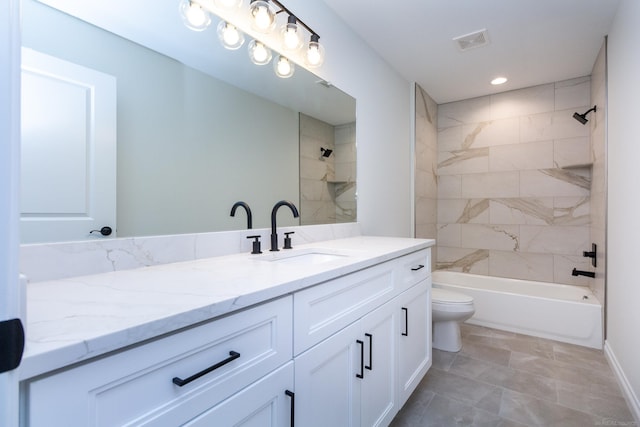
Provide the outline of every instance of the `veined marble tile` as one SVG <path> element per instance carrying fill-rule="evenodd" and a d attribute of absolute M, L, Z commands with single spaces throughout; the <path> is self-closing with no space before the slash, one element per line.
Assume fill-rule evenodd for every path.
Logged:
<path fill-rule="evenodd" d="M 563 110 L 575 108 L 590 104 L 590 89 L 591 83 L 590 76 L 584 76 L 555 83 L 555 110 Z"/>
<path fill-rule="evenodd" d="M 462 175 L 461 180 L 461 197 L 466 198 L 499 198 L 516 197 L 520 196 L 520 177 L 519 172 L 499 172 L 471 174 Z"/>
<path fill-rule="evenodd" d="M 554 282 L 553 265 L 554 267 L 554 256 L 551 254 L 545 254 L 505 251 L 497 251 L 491 250 L 489 258 L 489 271 L 491 276 L 514 278 L 518 279 L 548 282 Z"/>
<path fill-rule="evenodd" d="M 520 225 L 521 249 L 524 252 L 562 254 L 570 255 L 581 254 L 584 249 L 590 247 L 589 238 L 589 226 L 550 226 Z"/>
<path fill-rule="evenodd" d="M 552 126 L 553 112 L 546 112 L 544 113 L 520 117 L 520 142 L 522 143 L 538 141 L 553 140 L 553 128 Z"/>
<path fill-rule="evenodd" d="M 438 189 L 437 186 L 438 182 L 437 175 L 433 169 L 431 170 L 415 170 L 415 191 L 417 195 L 425 197 L 436 197 Z"/>
<path fill-rule="evenodd" d="M 437 222 L 441 224 L 450 223 L 489 223 L 489 199 L 445 199 L 439 201 L 438 206 Z"/>
<path fill-rule="evenodd" d="M 568 110 L 563 110 L 554 112 L 552 118 L 552 134 L 554 139 L 561 139 L 577 137 L 588 137 L 590 133 L 589 126 L 583 125 L 572 117 L 575 112 L 575 109 L 570 109 Z M 582 112 L 586 111 L 589 107 L 588 106 Z"/>
<path fill-rule="evenodd" d="M 554 223 L 554 202 L 553 198 L 499 198 L 490 200 L 490 212 L 491 224 L 523 224 L 550 225 Z"/>
<path fill-rule="evenodd" d="M 449 174 L 472 173 L 487 172 L 489 168 L 489 148 L 480 148 L 476 149 L 472 149 L 449 152 L 440 152 L 438 158 L 438 174 L 441 175 Z"/>
<path fill-rule="evenodd" d="M 300 177 L 303 178 L 318 180 L 322 180 L 333 179 L 335 176 L 335 171 L 333 161 L 324 161 L 317 159 L 300 158 Z"/>
<path fill-rule="evenodd" d="M 516 90 L 491 95 L 491 119 L 498 119 L 535 114 L 552 111 L 554 110 L 554 84 L 546 84 L 537 86 Z"/>
<path fill-rule="evenodd" d="M 590 192 L 590 179 L 589 172 L 576 169 L 567 170 L 565 169 L 545 169 L 534 171 L 520 171 L 520 197 L 552 197 L 575 196 L 588 196 Z"/>
<path fill-rule="evenodd" d="M 481 97 L 444 104 L 438 105 L 438 121 L 437 119 L 438 128 L 441 129 L 468 123 L 475 123 L 492 120 L 491 113 L 491 96 Z"/>
<path fill-rule="evenodd" d="M 325 181 L 321 181 L 308 179 L 300 179 L 300 195 L 301 201 L 331 201 L 331 196 L 329 192 L 327 183 Z"/>
<path fill-rule="evenodd" d="M 519 143 L 519 119 L 516 117 L 464 125 L 462 131 L 462 149 L 473 148 L 488 147 L 500 145 L 515 144 Z"/>
<path fill-rule="evenodd" d="M 318 138 L 322 140 L 329 141 L 333 141 L 334 135 L 334 127 L 327 123 L 306 115 L 304 114 L 300 114 L 300 134 L 304 137 L 309 136 L 314 138 Z"/>
<path fill-rule="evenodd" d="M 554 167 L 561 168 L 568 166 L 581 165 L 586 165 L 591 163 L 591 157 L 590 142 L 588 137 L 579 137 L 577 138 L 560 139 L 554 141 L 553 153 Z"/>
<path fill-rule="evenodd" d="M 461 175 L 444 175 L 442 176 L 438 176 L 437 181 L 437 187 L 438 199 L 442 199 L 461 198 Z"/>
<path fill-rule="evenodd" d="M 519 226 L 504 225 L 468 224 L 460 224 L 461 243 L 461 247 L 468 248 L 501 250 L 510 251 L 508 250 L 516 251 L 520 250 L 520 233 Z"/>
<path fill-rule="evenodd" d="M 554 199 L 554 225 L 589 225 L 591 218 L 590 212 L 591 208 L 590 202 L 590 198 L 586 197 L 558 197 Z"/>
<path fill-rule="evenodd" d="M 454 247 L 461 247 L 461 224 L 437 224 L 437 244 L 440 245 Z"/>
<path fill-rule="evenodd" d="M 554 157 L 554 146 L 552 141 L 541 141 L 538 142 L 490 147 L 489 156 L 489 172 L 505 171 L 526 170 L 552 168 Z"/>
<path fill-rule="evenodd" d="M 463 125 L 459 125 L 455 126 L 441 129 L 439 129 L 437 135 L 437 151 L 454 151 L 459 150 L 463 148 L 463 143 L 464 139 L 463 134 Z"/>
<path fill-rule="evenodd" d="M 464 249 L 457 247 L 448 247 L 438 245 L 437 250 L 437 260 L 436 269 L 456 271 L 475 274 L 488 275 L 489 271 L 489 251 L 485 249 L 474 250 L 472 249 Z"/>

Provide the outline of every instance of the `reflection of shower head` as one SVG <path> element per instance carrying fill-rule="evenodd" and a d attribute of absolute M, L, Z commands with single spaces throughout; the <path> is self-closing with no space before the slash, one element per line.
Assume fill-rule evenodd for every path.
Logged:
<path fill-rule="evenodd" d="M 332 154 L 333 150 L 329 149 L 326 149 L 321 147 L 320 150 L 322 154 L 322 157 L 328 157 Z"/>
<path fill-rule="evenodd" d="M 574 113 L 573 118 L 580 122 L 580 123 L 584 125 L 589 121 L 586 117 L 586 115 L 592 111 L 596 112 L 597 110 L 597 106 L 595 106 L 582 114 L 580 114 L 576 112 Z"/>

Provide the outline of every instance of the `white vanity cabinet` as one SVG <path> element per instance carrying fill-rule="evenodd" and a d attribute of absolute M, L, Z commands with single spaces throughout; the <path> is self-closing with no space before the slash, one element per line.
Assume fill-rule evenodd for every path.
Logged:
<path fill-rule="evenodd" d="M 325 427 L 329 425 L 352 426 L 387 426 L 431 364 L 429 277 L 430 254 L 428 249 L 420 251 L 300 292 L 294 294 L 294 334 L 296 409 L 295 415 L 296 425 Z"/>
<path fill-rule="evenodd" d="M 292 387 L 292 368 L 283 371 L 288 380 L 282 381 L 282 371 L 276 381 L 266 381 L 259 385 L 255 382 L 289 362 L 292 357 L 292 296 L 287 296 L 183 331 L 118 353 L 27 382 L 25 388 L 28 402 L 23 412 L 22 425 L 35 427 L 46 426 L 113 426 L 134 425 L 175 426 L 184 424 L 205 413 L 241 390 L 252 393 L 247 387 L 254 384 L 254 392 L 265 398 L 267 394 L 285 397 L 285 387 Z M 239 399 L 240 404 L 227 403 L 220 411 L 233 407 L 232 414 L 240 419 L 266 416 L 267 412 L 288 412 L 288 399 L 280 399 L 279 406 L 272 406 L 274 399 L 264 401 Z M 218 365 L 222 365 L 189 382 L 190 377 Z M 175 384 L 177 378 L 188 382 L 181 386 Z"/>

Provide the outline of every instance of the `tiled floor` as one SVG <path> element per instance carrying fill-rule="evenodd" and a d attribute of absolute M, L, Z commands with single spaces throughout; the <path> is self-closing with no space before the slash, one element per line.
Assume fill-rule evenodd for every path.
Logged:
<path fill-rule="evenodd" d="M 391 427 L 412 426 L 577 426 L 632 426 L 636 425 L 604 356 L 603 352 L 573 345 L 476 326 L 462 324 L 463 348 L 459 353 L 450 353 L 434 350 L 432 367 L 407 403 L 392 422 Z"/>

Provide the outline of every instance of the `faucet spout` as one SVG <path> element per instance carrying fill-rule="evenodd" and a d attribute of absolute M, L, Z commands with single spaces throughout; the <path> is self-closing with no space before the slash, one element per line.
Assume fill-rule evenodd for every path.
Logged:
<path fill-rule="evenodd" d="M 572 272 L 572 276 L 584 276 L 592 278 L 595 278 L 595 272 L 593 272 L 578 270 L 575 268 L 573 268 Z"/>
<path fill-rule="evenodd" d="M 281 200 L 275 204 L 272 210 L 271 217 L 271 247 L 270 251 L 279 251 L 278 246 L 278 240 L 276 222 L 276 217 L 278 209 L 283 206 L 288 206 L 292 212 L 294 218 L 299 218 L 299 213 L 297 209 L 293 203 L 285 200 Z"/>
<path fill-rule="evenodd" d="M 234 217 L 235 215 L 236 210 L 238 207 L 242 207 L 246 211 L 247 217 L 247 229 L 252 229 L 252 213 L 250 208 L 248 204 L 242 201 L 237 201 L 233 206 L 230 213 L 230 216 Z"/>

